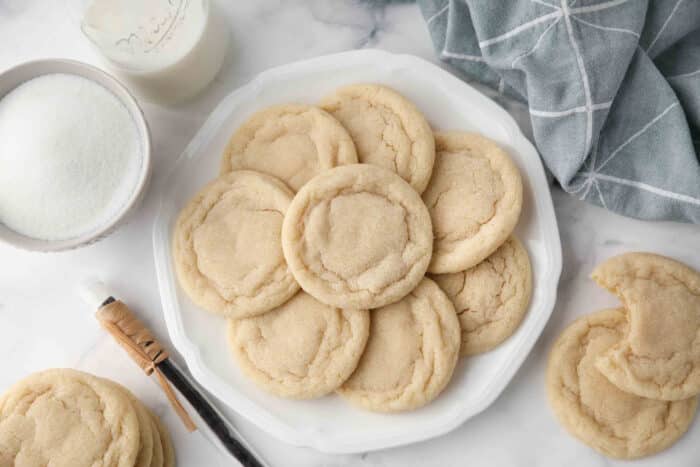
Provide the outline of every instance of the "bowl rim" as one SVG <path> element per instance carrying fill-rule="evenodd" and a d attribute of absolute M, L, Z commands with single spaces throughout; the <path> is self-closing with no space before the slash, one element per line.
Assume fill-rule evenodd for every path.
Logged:
<path fill-rule="evenodd" d="M 57 240 L 48 240 L 36 238 L 21 234 L 8 227 L 0 221 L 0 242 L 28 251 L 53 252 L 69 250 L 89 245 L 104 238 L 114 231 L 139 202 L 144 194 L 152 170 L 151 139 L 150 130 L 144 112 L 132 92 L 119 80 L 107 72 L 95 66 L 77 60 L 61 58 L 41 58 L 20 63 L 0 72 L 0 100 L 11 91 L 30 80 L 44 75 L 61 73 L 79 76 L 103 87 L 125 106 L 134 123 L 139 134 L 139 142 L 142 149 L 140 171 L 132 192 L 123 204 L 107 222 L 79 236 Z M 6 80 L 10 80 L 5 91 L 2 91 Z M 25 75 L 18 79 L 12 75 Z"/>

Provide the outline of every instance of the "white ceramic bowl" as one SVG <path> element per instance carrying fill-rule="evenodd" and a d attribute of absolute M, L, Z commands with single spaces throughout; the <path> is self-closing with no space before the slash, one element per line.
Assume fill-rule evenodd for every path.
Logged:
<path fill-rule="evenodd" d="M 18 86 L 27 81 L 46 74 L 60 73 L 76 75 L 90 80 L 102 86 L 112 93 L 127 109 L 139 133 L 141 149 L 141 168 L 133 191 L 127 200 L 109 221 L 80 236 L 67 239 L 52 241 L 29 237 L 13 231 L 0 222 L 0 241 L 26 250 L 47 252 L 73 249 L 90 244 L 105 237 L 117 228 L 120 223 L 140 202 L 146 189 L 151 170 L 151 160 L 150 133 L 143 113 L 135 99 L 125 87 L 113 77 L 98 68 L 76 61 L 61 59 L 45 59 L 20 64 L 0 74 L 0 99 Z"/>
<path fill-rule="evenodd" d="M 549 187 L 541 161 L 534 147 L 523 135 L 514 120 L 499 106 L 453 75 L 417 57 L 369 50 L 342 53 L 290 64 L 266 71 L 225 98 L 212 113 L 172 168 L 163 189 L 153 237 L 156 268 L 165 319 L 172 342 L 185 359 L 195 379 L 220 400 L 265 431 L 289 443 L 332 453 L 353 453 L 370 451 L 427 439 L 449 431 L 488 407 L 504 389 L 534 345 L 553 309 L 562 262 L 560 240 Z M 172 229 L 180 210 L 194 193 L 218 174 L 221 154 L 232 132 L 254 112 L 270 105 L 288 102 L 314 103 L 340 85 L 358 82 L 376 82 L 391 86 L 415 102 L 435 128 L 477 131 L 497 141 L 511 156 L 523 175 L 524 205 L 516 233 L 529 252 L 532 264 L 534 289 L 528 312 L 515 334 L 491 352 L 461 360 L 449 385 L 437 399 L 419 410 L 397 414 L 372 413 L 353 407 L 335 396 L 306 401 L 279 399 L 259 389 L 239 371 L 227 346 L 224 318 L 197 308 L 178 286 L 171 258 Z"/>

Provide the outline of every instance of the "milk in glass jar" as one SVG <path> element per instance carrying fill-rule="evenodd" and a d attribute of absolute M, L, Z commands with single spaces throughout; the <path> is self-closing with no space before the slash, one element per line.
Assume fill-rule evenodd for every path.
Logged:
<path fill-rule="evenodd" d="M 221 14 L 214 11 L 215 4 L 207 0 L 90 0 L 85 8 L 81 25 L 82 30 L 104 56 L 115 71 L 141 98 L 160 103 L 173 103 L 191 98 L 209 84 L 221 67 L 227 48 L 230 33 Z"/>

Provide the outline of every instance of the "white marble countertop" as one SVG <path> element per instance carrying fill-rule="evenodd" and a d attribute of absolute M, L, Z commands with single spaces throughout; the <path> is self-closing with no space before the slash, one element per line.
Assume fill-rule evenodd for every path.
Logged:
<path fill-rule="evenodd" d="M 169 342 L 160 309 L 152 256 L 151 231 L 156 196 L 165 172 L 222 96 L 269 67 L 309 57 L 356 48 L 371 47 L 418 55 L 435 61 L 427 31 L 417 7 L 409 3 L 376 8 L 358 0 L 336 0 L 221 2 L 233 31 L 233 44 L 221 73 L 206 92 L 185 105 L 169 108 L 143 104 L 154 142 L 154 177 L 144 204 L 127 225 L 103 241 L 78 251 L 55 254 L 31 254 L 0 245 L 0 392 L 28 373 L 48 367 L 70 366 L 113 378 L 126 385 L 164 417 L 174 436 L 180 466 L 236 466 L 198 434 L 186 434 L 157 389 L 99 327 L 76 293 L 76 285 L 87 275 L 97 275 L 110 283 L 124 301 L 130 304 L 164 342 Z M 516 466 L 588 466 L 627 465 L 607 460 L 566 434 L 553 417 L 546 402 L 543 377 L 547 352 L 557 334 L 577 316 L 617 303 L 615 299 L 593 284 L 587 277 L 594 265 L 610 255 L 631 250 L 645 250 L 670 255 L 700 269 L 700 226 L 665 223 L 647 223 L 623 218 L 579 201 L 554 188 L 553 194 L 563 246 L 564 264 L 557 305 L 542 337 L 504 393 L 489 409 L 443 437 L 404 447 L 357 455 L 332 456 L 283 444 L 227 410 L 229 417 L 273 466 L 461 466 L 465 465 Z M 98 58 L 80 34 L 71 6 L 76 0 L 0 0 L 0 71 L 26 60 L 48 57 L 66 57 L 100 65 Z M 634 463 L 641 466 L 662 465 L 686 466 L 697 465 L 697 442 L 700 437 L 700 422 L 695 423 L 688 434 L 667 452 Z M 528 133 L 527 114 L 517 105 L 508 107 Z"/>

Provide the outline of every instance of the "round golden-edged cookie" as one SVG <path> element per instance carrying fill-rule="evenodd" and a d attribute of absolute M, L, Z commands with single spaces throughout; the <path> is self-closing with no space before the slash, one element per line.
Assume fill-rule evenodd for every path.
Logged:
<path fill-rule="evenodd" d="M 434 232 L 433 256 L 429 268 L 430 273 L 451 273 L 465 270 L 479 263 L 491 254 L 506 240 L 513 230 L 521 212 L 523 193 L 521 178 L 518 170 L 505 152 L 491 140 L 474 133 L 449 132 L 435 134 L 436 156 L 433 175 L 422 197 L 430 211 Z"/>
<path fill-rule="evenodd" d="M 512 236 L 486 259 L 468 270 L 456 273 L 436 275 L 433 278 L 453 302 L 459 318 L 462 335 L 461 354 L 465 356 L 477 354 L 491 350 L 513 334 L 520 324 L 527 310 L 532 290 L 532 275 L 530 261 L 526 250 L 517 238 Z"/>
<path fill-rule="evenodd" d="M 263 315 L 240 320 L 231 320 L 229 327 L 229 342 L 234 356 L 244 373 L 262 388 L 280 397 L 299 399 L 308 399 L 320 397 L 332 392 L 340 386 L 355 369 L 366 344 L 369 333 L 369 311 L 333 308 L 318 301 L 311 296 L 301 291 L 285 304 Z"/>
<path fill-rule="evenodd" d="M 314 106 L 295 104 L 274 106 L 257 112 L 238 128 L 231 138 L 224 152 L 221 167 L 221 173 L 244 169 L 254 170 L 277 177 L 295 191 L 320 172 L 340 165 L 357 163 L 358 159 L 353 141 L 343 126 L 327 112 Z"/>
<path fill-rule="evenodd" d="M 700 394 L 700 273 L 677 261 L 651 253 L 628 253 L 608 259 L 594 270 L 592 277 L 597 283 L 618 296 L 629 313 L 630 326 L 628 335 L 598 359 L 597 367 L 614 384 L 623 390 L 644 397 L 666 400 L 682 400 Z"/>
<path fill-rule="evenodd" d="M 175 467 L 175 452 L 169 432 L 158 416 L 151 412 L 151 416 L 156 426 L 161 446 L 162 457 L 163 461 L 161 465 L 164 467 Z"/>
<path fill-rule="evenodd" d="M 127 397 L 137 416 L 139 427 L 139 449 L 134 467 L 149 467 L 152 465 L 154 445 L 153 433 L 149 411 L 127 388 L 109 379 L 96 377 L 104 384 L 123 394 Z"/>
<path fill-rule="evenodd" d="M 338 167 L 322 173 L 310 181 L 297 193 L 287 211 L 282 229 L 282 242 L 285 259 L 295 278 L 305 291 L 323 303 L 343 309 L 365 309 L 376 308 L 399 300 L 411 291 L 421 280 L 429 263 L 432 249 L 432 229 L 428 212 L 419 195 L 402 179 L 393 172 L 372 165 L 356 164 Z"/>
<path fill-rule="evenodd" d="M 460 328 L 453 304 L 435 282 L 426 278 L 407 296 L 399 302 L 371 311 L 370 337 L 357 369 L 338 391 L 340 395 L 354 404 L 373 411 L 392 412 L 411 410 L 423 406 L 439 395 L 451 378 L 459 356 L 460 338 Z"/>
<path fill-rule="evenodd" d="M 646 399 L 622 391 L 610 383 L 596 368 L 595 359 L 621 340 L 629 329 L 624 309 L 610 309 L 584 316 L 573 323 L 561 334 L 550 353 L 547 371 L 547 391 L 554 413 L 565 428 L 574 436 L 601 453 L 614 458 L 630 459 L 651 455 L 667 448 L 680 438 L 688 428 L 694 416 L 697 404 L 696 398 L 673 402 Z"/>
<path fill-rule="evenodd" d="M 204 187 L 182 210 L 175 226 L 172 249 L 175 267 L 180 284 L 192 301 L 203 309 L 233 318 L 248 317 L 263 313 L 283 303 L 294 295 L 299 288 L 288 268 L 282 252 L 280 233 L 284 216 L 294 194 L 282 182 L 272 176 L 252 171 L 235 171 L 221 176 Z"/>
<path fill-rule="evenodd" d="M 396 172 L 420 193 L 424 191 L 431 176 L 435 155 L 435 144 L 431 128 L 426 119 L 413 103 L 395 91 L 387 87 L 374 84 L 356 84 L 339 88 L 321 101 L 321 106 L 339 120 L 350 134 L 355 144 L 360 162 L 375 165 Z"/>
<path fill-rule="evenodd" d="M 138 416 L 127 395 L 92 375 L 69 369 L 52 369 L 33 374 L 12 386 L 0 401 L 0 465 L 18 467 L 44 465 L 55 467 L 75 467 L 101 465 L 123 467 L 134 467 L 139 450 L 140 440 Z"/>

